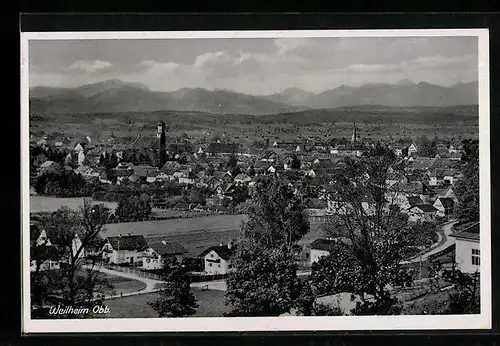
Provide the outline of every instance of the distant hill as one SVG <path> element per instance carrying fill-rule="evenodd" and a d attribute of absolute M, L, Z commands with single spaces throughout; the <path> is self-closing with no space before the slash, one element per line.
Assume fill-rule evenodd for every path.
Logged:
<path fill-rule="evenodd" d="M 300 106 L 304 106 L 310 103 L 310 101 L 316 94 L 309 92 L 303 90 L 299 88 L 287 88 L 281 92 L 270 95 L 265 97 L 274 101 L 292 105 Z"/>
<path fill-rule="evenodd" d="M 157 92 L 149 90 L 146 86 L 138 83 L 128 83 L 117 80 L 111 80 L 87 85 L 72 89 L 37 87 L 30 90 L 30 111 L 37 113 L 93 113 L 116 112 L 148 112 L 162 110 L 194 111 L 223 114 L 246 114 L 257 115 L 287 112 L 301 110 L 306 108 L 288 105 L 261 97 L 221 90 L 212 91 L 200 88 L 190 89 L 182 89 L 172 92 Z"/>
<path fill-rule="evenodd" d="M 404 80 L 396 84 L 369 84 L 358 87 L 341 86 L 337 88 L 326 91 L 312 97 L 301 105 L 311 108 L 332 108 L 348 106 L 370 105 L 377 106 L 421 106 L 440 107 L 464 105 L 478 105 L 478 84 L 475 82 L 464 84 L 458 84 L 451 87 L 444 87 L 423 82 L 416 84 L 408 80 Z"/>
<path fill-rule="evenodd" d="M 154 92 L 141 83 L 129 83 L 114 79 L 70 89 L 46 87 L 35 87 L 30 90 L 30 111 L 34 113 L 94 113 L 117 112 L 146 112 L 167 110 L 180 111 L 190 111 L 220 114 L 237 114 L 260 115 L 279 114 L 310 110 L 329 109 L 345 107 L 369 106 L 406 107 L 444 107 L 468 105 L 478 105 L 478 82 L 463 83 L 448 87 L 439 86 L 424 82 L 416 84 L 408 80 L 403 80 L 395 84 L 369 84 L 358 87 L 342 86 L 316 94 L 296 88 L 288 88 L 279 93 L 265 96 L 255 96 L 224 90 L 208 90 L 200 88 L 186 88 L 171 92 Z"/>

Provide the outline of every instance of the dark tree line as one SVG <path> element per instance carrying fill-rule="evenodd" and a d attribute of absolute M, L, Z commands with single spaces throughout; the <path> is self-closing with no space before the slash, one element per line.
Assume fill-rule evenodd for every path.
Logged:
<path fill-rule="evenodd" d="M 90 197 L 93 193 L 103 190 L 102 184 L 96 183 L 92 183 L 86 180 L 79 174 L 69 171 L 71 172 L 63 172 L 59 174 L 50 172 L 43 174 L 36 179 L 34 186 L 36 192 L 40 195 L 63 197 Z"/>
<path fill-rule="evenodd" d="M 459 204 L 457 210 L 457 216 L 462 222 L 471 221 L 479 221 L 479 160 L 479 142 L 476 140 L 464 140 L 463 145 L 462 170 L 464 177 L 456 185 L 455 191 Z"/>
<path fill-rule="evenodd" d="M 151 213 L 151 205 L 150 201 L 146 198 L 137 197 L 137 196 L 121 199 L 115 211 L 115 216 L 124 219 L 139 219 L 148 217 Z"/>

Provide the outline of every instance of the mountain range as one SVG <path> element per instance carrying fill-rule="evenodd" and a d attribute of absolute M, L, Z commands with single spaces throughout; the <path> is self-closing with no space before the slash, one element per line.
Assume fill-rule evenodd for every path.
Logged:
<path fill-rule="evenodd" d="M 251 95 L 224 90 L 208 90 L 200 88 L 185 88 L 170 92 L 151 91 L 145 84 L 125 82 L 115 79 L 72 88 L 58 88 L 41 86 L 30 88 L 29 95 L 31 113 L 96 113 L 119 112 L 147 112 L 164 110 L 195 111 L 219 114 L 237 114 L 260 115 L 286 113 L 314 109 L 329 109 L 353 106 L 379 106 L 402 107 L 419 106 L 442 107 L 478 104 L 478 82 L 460 83 L 450 87 L 439 86 L 424 82 L 414 83 L 408 80 L 403 80 L 395 84 L 368 84 L 357 87 L 343 85 L 317 94 L 297 88 L 288 88 L 279 93 L 262 96 Z"/>

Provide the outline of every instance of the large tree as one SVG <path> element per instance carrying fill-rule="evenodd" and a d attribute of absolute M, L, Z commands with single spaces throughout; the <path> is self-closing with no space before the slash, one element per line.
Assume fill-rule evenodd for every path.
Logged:
<path fill-rule="evenodd" d="M 98 256 L 94 250 L 98 249 L 102 242 L 100 233 L 105 231 L 104 227 L 109 216 L 109 210 L 103 205 L 93 205 L 89 200 L 85 200 L 82 208 L 76 212 L 63 207 L 41 220 L 39 229 L 45 230 L 48 236 L 44 243 L 31 242 L 31 260 L 36 265 L 31 275 L 31 300 L 32 311 L 39 316 L 47 316 L 46 306 L 58 303 L 67 306 L 90 307 L 98 304 L 106 292 L 110 292 L 112 287 L 103 276 L 95 267 L 98 262 Z M 60 263 L 60 270 L 43 270 L 43 264 L 49 260 Z M 33 240 L 39 237 L 39 233 L 34 228 Z"/>
<path fill-rule="evenodd" d="M 247 209 L 248 218 L 242 228 L 244 236 L 260 243 L 267 247 L 279 246 L 284 244 L 291 251 L 294 244 L 309 232 L 310 226 L 307 213 L 301 196 L 295 192 L 293 186 L 285 180 L 277 177 L 271 177 L 262 181 L 255 185 Z"/>
<path fill-rule="evenodd" d="M 185 317 L 193 315 L 198 307 L 195 296 L 193 294 L 190 290 L 190 279 L 184 266 L 177 264 L 165 263 L 163 270 L 163 275 L 165 282 L 165 287 L 161 290 L 160 295 L 157 299 L 148 303 L 159 315 L 159 317 Z"/>
<path fill-rule="evenodd" d="M 295 308 L 310 314 L 312 301 L 303 294 L 308 282 L 301 282 L 297 274 L 297 269 L 295 249 L 296 242 L 302 238 L 309 230 L 309 223 L 300 197 L 295 195 L 291 187 L 285 181 L 275 178 L 263 181 L 257 186 L 250 199 L 246 202 L 248 218 L 242 226 L 242 240 L 237 246 L 236 251 L 231 260 L 235 270 L 231 272 L 227 280 L 227 289 L 226 296 L 227 304 L 234 308 L 228 315 L 235 316 L 277 316 L 281 314 L 290 312 Z"/>
<path fill-rule="evenodd" d="M 326 228 L 327 236 L 336 239 L 332 244 L 330 254 L 313 266 L 312 280 L 319 292 L 324 294 L 349 293 L 360 296 L 361 302 L 351 313 L 360 314 L 398 314 L 397 302 L 391 295 L 389 287 L 411 284 L 411 277 L 407 271 L 400 263 L 406 257 L 408 247 L 412 245 L 410 240 L 408 218 L 400 209 L 397 196 L 401 193 L 399 184 L 389 186 L 386 181 L 389 174 L 397 174 L 397 172 L 390 173 L 389 167 L 399 167 L 397 159 L 392 151 L 379 145 L 370 149 L 359 158 L 347 159 L 345 168 L 335 174 L 332 184 L 328 185 L 328 195 L 334 214 L 330 219 Z"/>
<path fill-rule="evenodd" d="M 227 302 L 232 308 L 228 316 L 277 316 L 289 312 L 294 308 L 301 294 L 301 283 L 297 275 L 297 265 L 294 260 L 293 254 L 288 251 L 286 246 L 274 247 L 266 247 L 254 241 L 246 239 L 238 245 L 232 264 L 236 269 L 228 276 L 226 298 Z"/>
<path fill-rule="evenodd" d="M 428 157 L 435 157 L 437 152 L 437 146 L 436 139 L 432 140 L 432 141 L 428 139 L 425 135 L 423 135 L 417 140 L 418 154 L 419 156 Z"/>
<path fill-rule="evenodd" d="M 455 191 L 459 204 L 457 210 L 457 217 L 462 221 L 479 221 L 479 150 L 478 141 L 465 140 L 464 143 L 464 151 L 462 159 L 463 163 L 462 168 L 464 177 L 456 185 Z"/>

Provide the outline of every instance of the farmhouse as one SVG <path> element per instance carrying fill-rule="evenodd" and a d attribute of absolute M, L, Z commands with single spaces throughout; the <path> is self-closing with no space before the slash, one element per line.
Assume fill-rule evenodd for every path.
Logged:
<path fill-rule="evenodd" d="M 30 271 L 36 271 L 55 270 L 60 269 L 59 257 L 57 249 L 51 242 L 47 235 L 46 231 L 42 230 L 36 240 L 31 244 L 30 249 Z M 38 227 L 31 225 L 30 228 L 31 233 L 38 232 Z"/>
<path fill-rule="evenodd" d="M 66 244 L 54 244 L 49 238 L 46 230 L 41 230 L 39 235 L 31 245 L 30 249 L 31 263 L 30 270 L 32 271 L 41 270 L 53 270 L 60 269 L 60 264 L 70 262 L 74 257 L 83 258 L 85 255 L 85 249 L 82 248 L 82 243 L 76 232 L 70 243 Z M 38 232 L 38 227 L 32 224 L 30 232 Z"/>
<path fill-rule="evenodd" d="M 148 270 L 157 269 L 161 269 L 167 260 L 171 259 L 175 259 L 179 264 L 183 258 L 188 252 L 180 243 L 174 242 L 161 241 L 159 242 L 149 243 L 149 247 L 144 251 L 142 268 Z"/>
<path fill-rule="evenodd" d="M 234 251 L 232 242 L 229 242 L 228 245 L 213 246 L 208 248 L 199 255 L 203 259 L 204 267 L 204 272 L 211 275 L 220 274 L 226 274 L 233 268 L 230 262 L 230 258 Z"/>
<path fill-rule="evenodd" d="M 429 204 L 419 204 L 413 206 L 409 208 L 409 221 L 412 222 L 419 222 L 417 221 L 425 222 L 423 221 L 433 222 L 435 219 L 437 210 L 436 209 L 433 205 Z"/>
<path fill-rule="evenodd" d="M 455 260 L 460 270 L 466 273 L 473 273 L 480 270 L 480 232 L 479 221 L 471 226 L 451 236 L 455 238 L 455 244 L 456 248 L 455 253 Z"/>
<path fill-rule="evenodd" d="M 437 216 L 442 217 L 448 216 L 452 214 L 453 212 L 454 204 L 454 200 L 451 198 L 439 197 L 441 198 L 437 198 L 433 205 L 436 208 L 437 212 Z"/>
<path fill-rule="evenodd" d="M 125 236 L 119 236 L 109 237 L 106 239 L 106 243 L 103 248 L 103 260 L 115 264 L 128 264 L 132 266 L 141 264 L 144 251 L 149 247 L 145 239 L 142 235 L 127 235 Z"/>

